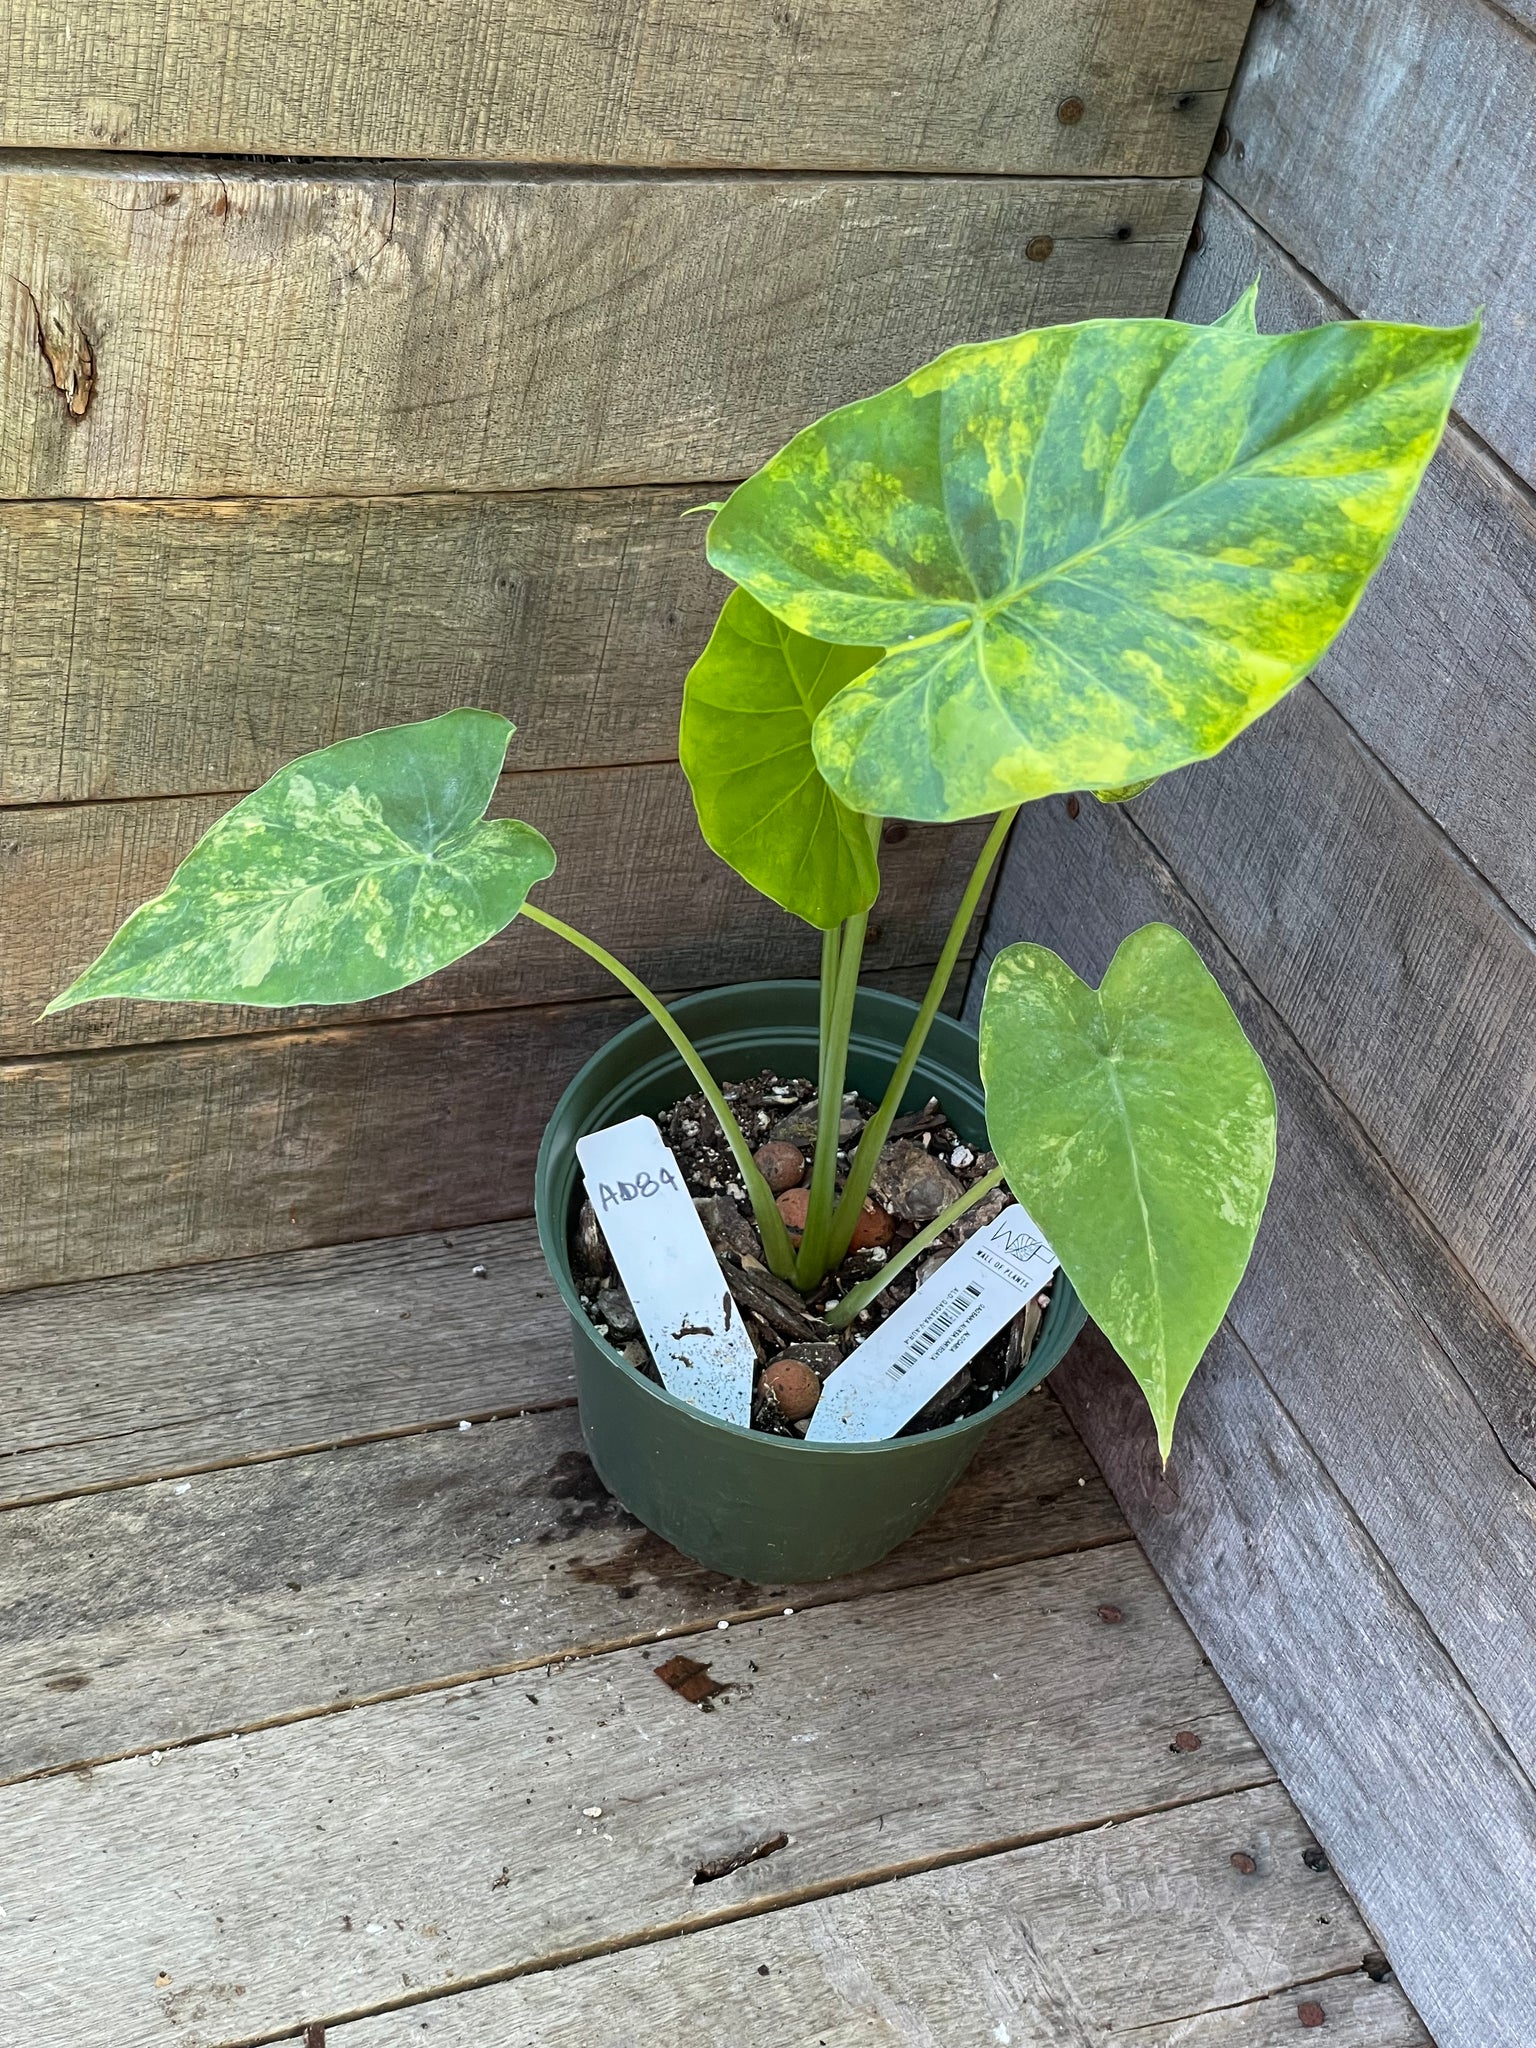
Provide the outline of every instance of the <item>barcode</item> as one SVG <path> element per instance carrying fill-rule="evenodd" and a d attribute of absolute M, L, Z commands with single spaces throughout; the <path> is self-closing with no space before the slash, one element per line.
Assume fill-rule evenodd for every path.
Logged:
<path fill-rule="evenodd" d="M 983 1290 L 973 1283 L 967 1283 L 963 1290 L 958 1289 L 945 1299 L 928 1321 L 924 1328 L 892 1362 L 888 1369 L 892 1376 L 900 1377 L 924 1356 L 954 1324 L 957 1319 L 969 1306 L 970 1299 L 981 1299 Z"/>

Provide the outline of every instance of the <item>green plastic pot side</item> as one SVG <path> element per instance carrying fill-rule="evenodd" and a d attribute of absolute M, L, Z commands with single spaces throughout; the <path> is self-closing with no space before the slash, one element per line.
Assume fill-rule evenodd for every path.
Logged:
<path fill-rule="evenodd" d="M 945 1499 L 1001 1415 L 1044 1379 L 1062 1357 L 1086 1318 L 1074 1291 L 1060 1273 L 1028 1367 L 988 1410 L 918 1437 L 847 1446 L 798 1443 L 724 1423 L 673 1397 L 637 1371 L 598 1335 L 582 1310 L 568 1255 L 569 1231 L 582 1196 L 576 1139 L 636 1114 L 660 1115 L 693 1088 L 685 1067 L 653 1021 L 642 1017 L 587 1062 L 560 1100 L 545 1132 L 536 1170 L 536 1215 L 542 1247 L 572 1318 L 580 1420 L 589 1455 L 603 1483 L 634 1516 L 682 1552 L 712 1569 L 762 1585 L 825 1579 L 872 1565 L 923 1523 Z M 774 981 L 706 991 L 670 1006 L 717 1079 L 747 1079 L 767 1067 L 786 1075 L 815 1074 L 819 986 L 811 981 Z M 966 1142 L 985 1145 L 985 1122 L 974 1032 L 942 1014 L 936 1020 L 901 1108 L 918 1109 L 935 1095 Z M 878 1100 L 904 1043 L 916 1006 L 903 998 L 870 989 L 858 994 L 845 1085 Z"/>

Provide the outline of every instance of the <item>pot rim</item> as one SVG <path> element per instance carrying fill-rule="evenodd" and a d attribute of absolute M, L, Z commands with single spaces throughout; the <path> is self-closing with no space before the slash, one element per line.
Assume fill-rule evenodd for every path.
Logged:
<path fill-rule="evenodd" d="M 569 1102 L 582 1087 L 589 1066 L 628 1039 L 660 1032 L 653 1018 L 644 1013 L 602 1045 L 576 1072 L 546 1121 L 536 1165 L 535 1209 L 542 1250 L 560 1295 L 582 1335 L 590 1339 L 606 1362 L 652 1399 L 694 1422 L 749 1444 L 764 1456 L 871 1457 L 907 1453 L 989 1427 L 1042 1383 L 1059 1359 L 1034 1379 L 1027 1364 L 1016 1381 L 980 1411 L 919 1435 L 850 1443 L 815 1443 L 788 1439 L 730 1422 L 683 1400 L 635 1369 L 597 1329 L 583 1309 L 570 1268 L 567 1218 L 546 1215 L 545 1193 L 557 1171 L 554 1135 Z M 693 992 L 665 1005 L 681 1021 L 691 1009 L 746 992 L 819 990 L 815 980 L 788 977 L 726 985 Z M 1070 1315 L 1078 1299 L 1066 1272 L 1058 1265 L 1052 1287 L 1052 1303 L 1042 1324 Z M 860 989 L 859 997 L 875 996 L 914 1017 L 920 1006 L 909 998 L 885 990 Z M 682 1064 L 674 1048 L 662 1038 L 659 1054 L 636 1072 Z M 969 1025 L 942 1012 L 933 1021 L 948 1024 L 974 1042 L 977 1034 Z M 557 1252 L 552 1252 L 550 1240 L 558 1230 Z"/>

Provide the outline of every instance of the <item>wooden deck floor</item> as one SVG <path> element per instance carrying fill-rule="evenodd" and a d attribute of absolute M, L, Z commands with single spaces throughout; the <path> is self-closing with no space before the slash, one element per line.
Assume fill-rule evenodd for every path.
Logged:
<path fill-rule="evenodd" d="M 0 2048 L 209 2048 L 299 2038 L 311 2048 L 884 2048 L 1131 2048 L 1419 2048 L 1428 2038 L 1395 1985 L 1362 1967 L 1374 1943 L 1149 1567 L 1050 1394 L 1023 1403 L 938 1520 L 877 1570 L 820 1588 L 754 1589 L 693 1567 L 631 1521 L 595 1485 L 572 1409 L 566 1329 L 527 1223 L 12 1296 L 0 1322 Z M 704 1663 L 724 1691 L 692 1705 L 656 1675 L 679 1652 Z"/>

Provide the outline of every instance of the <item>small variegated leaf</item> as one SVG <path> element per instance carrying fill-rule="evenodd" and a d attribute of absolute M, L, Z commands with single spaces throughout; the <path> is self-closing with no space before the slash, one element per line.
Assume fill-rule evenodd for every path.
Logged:
<path fill-rule="evenodd" d="M 477 710 L 462 710 L 346 740 L 294 761 L 226 813 L 192 849 L 162 894 L 133 913 L 97 960 L 49 1006 L 47 1014 L 104 997 L 287 1006 L 360 1002 L 407 986 L 453 962 L 498 932 L 517 914 L 531 886 L 554 872 L 555 854 L 541 834 L 517 820 L 484 820 L 513 728 L 500 716 Z"/>
<path fill-rule="evenodd" d="M 1152 923 L 1123 941 L 1097 991 L 1046 948 L 1021 943 L 999 951 L 989 974 L 980 1021 L 980 1053 L 989 1135 L 1010 1187 L 1045 1232 L 1082 1301 L 1146 1393 L 1166 1459 L 1181 1397 L 1246 1268 L 1274 1172 L 1276 1129 L 1274 1089 L 1225 997 L 1186 937 L 1166 925 Z"/>

